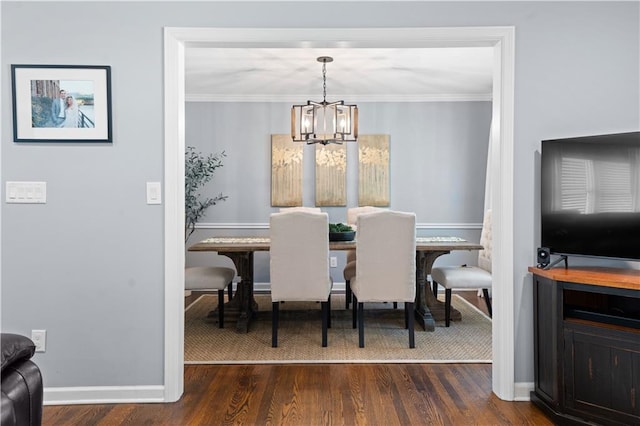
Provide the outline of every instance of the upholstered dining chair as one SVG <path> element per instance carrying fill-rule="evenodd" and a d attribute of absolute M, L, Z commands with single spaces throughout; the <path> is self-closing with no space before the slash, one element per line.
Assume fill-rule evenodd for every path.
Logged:
<path fill-rule="evenodd" d="M 272 308 L 272 347 L 278 347 L 279 304 L 283 301 L 310 301 L 321 302 L 322 316 L 322 347 L 327 347 L 327 329 L 330 325 L 330 295 L 333 283 L 330 275 L 329 266 L 328 214 L 305 211 L 290 211 L 279 213 L 273 213 L 270 218 L 270 273 Z"/>
<path fill-rule="evenodd" d="M 296 206 L 294 206 L 296 207 L 283 207 L 279 209 L 279 212 L 287 212 L 298 211 L 315 212 L 319 213 L 321 212 L 321 208 L 315 207 Z"/>
<path fill-rule="evenodd" d="M 208 291 L 213 290 L 217 290 L 218 300 L 218 316 L 219 328 L 224 328 L 224 290 L 228 288 L 229 301 L 232 299 L 232 283 L 237 271 L 228 267 L 218 266 L 198 266 L 194 267 L 189 267 L 185 268 L 185 290 Z"/>
<path fill-rule="evenodd" d="M 355 262 L 356 258 L 356 250 L 348 250 L 346 253 L 346 263 L 342 273 L 345 280 L 345 309 L 348 309 L 351 301 L 351 293 L 350 282 L 354 275 L 356 266 Z M 371 206 L 363 206 L 359 207 L 347 208 L 347 224 L 357 229 L 357 216 L 364 213 L 370 213 L 375 211 L 386 210 L 382 208 Z"/>
<path fill-rule="evenodd" d="M 416 270 L 416 218 L 414 213 L 387 210 L 362 214 L 357 217 L 356 273 L 351 281 L 354 309 L 354 329 L 357 318 L 359 334 L 359 347 L 364 347 L 364 302 L 404 302 L 405 312 L 405 325 L 409 332 L 409 348 L 415 348 L 414 331 L 414 310 Z"/>
<path fill-rule="evenodd" d="M 492 287 L 491 260 L 492 243 L 491 230 L 491 210 L 485 212 L 480 240 L 480 243 L 484 248 L 478 252 L 478 266 L 445 266 L 432 268 L 431 275 L 433 282 L 433 291 L 436 296 L 438 285 L 441 285 L 445 290 L 445 326 L 450 327 L 452 289 L 482 289 L 483 294 L 489 315 L 492 316 L 491 296 L 489 291 Z"/>

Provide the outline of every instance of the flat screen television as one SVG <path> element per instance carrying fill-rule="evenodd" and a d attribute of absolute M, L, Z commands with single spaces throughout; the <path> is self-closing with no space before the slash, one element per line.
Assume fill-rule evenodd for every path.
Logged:
<path fill-rule="evenodd" d="M 614 134 L 547 140 L 542 141 L 541 158 L 541 244 L 555 254 L 640 260 L 640 132 Z"/>

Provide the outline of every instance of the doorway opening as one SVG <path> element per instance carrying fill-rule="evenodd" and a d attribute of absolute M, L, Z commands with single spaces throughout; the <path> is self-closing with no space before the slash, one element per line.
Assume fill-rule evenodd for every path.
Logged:
<path fill-rule="evenodd" d="M 184 198 L 185 96 L 185 47 L 196 45 L 267 47 L 337 46 L 346 43 L 355 47 L 407 47 L 411 46 L 438 47 L 493 46 L 494 52 L 492 143 L 490 153 L 492 168 L 493 251 L 494 255 L 493 276 L 493 392 L 504 400 L 514 400 L 514 382 L 513 289 L 511 283 L 513 278 L 513 143 L 514 53 L 514 27 L 472 27 L 467 28 L 346 29 L 278 29 L 188 28 L 165 28 L 165 57 L 164 61 L 165 91 L 165 332 L 164 401 L 169 402 L 178 400 L 183 393 L 184 329 L 184 251 L 182 207 Z"/>

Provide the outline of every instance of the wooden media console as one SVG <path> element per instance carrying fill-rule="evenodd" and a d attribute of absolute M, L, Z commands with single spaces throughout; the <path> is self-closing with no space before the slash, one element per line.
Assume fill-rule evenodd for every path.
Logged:
<path fill-rule="evenodd" d="M 640 425 L 640 270 L 603 268 L 555 268 L 548 270 L 530 267 L 529 271 L 533 274 L 534 317 L 535 387 L 530 399 L 559 424 Z"/>

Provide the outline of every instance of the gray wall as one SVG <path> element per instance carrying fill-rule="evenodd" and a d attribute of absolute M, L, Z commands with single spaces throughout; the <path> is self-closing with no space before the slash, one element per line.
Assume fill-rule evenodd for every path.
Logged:
<path fill-rule="evenodd" d="M 416 212 L 419 228 L 418 235 L 457 235 L 475 242 L 479 240 L 480 229 L 430 229 L 429 225 L 463 224 L 480 225 L 483 216 L 486 162 L 491 114 L 491 102 L 413 102 L 409 103 L 359 103 L 361 134 L 390 134 L 390 209 Z M 230 197 L 226 201 L 210 208 L 200 222 L 202 226 L 188 242 L 195 242 L 203 238 L 228 234 L 263 235 L 266 231 L 216 229 L 216 224 L 245 223 L 267 226 L 270 213 L 278 210 L 270 202 L 271 158 L 270 134 L 288 132 L 290 125 L 290 104 L 276 103 L 212 103 L 188 102 L 186 106 L 186 143 L 204 153 L 225 152 L 224 166 L 215 173 L 214 180 L 202 190 L 203 196 L 214 197 L 221 192 Z M 358 178 L 357 144 L 347 143 L 347 207 L 358 206 L 357 182 Z M 314 146 L 304 146 L 303 205 L 315 206 L 314 167 Z M 475 264 L 477 252 L 457 252 L 438 260 L 439 264 Z M 258 252 L 255 263 L 255 282 L 269 282 L 268 257 Z M 322 207 L 330 216 L 330 222 L 346 222 L 346 207 Z M 199 253 L 187 253 L 187 266 L 211 263 L 211 255 Z M 338 260 L 338 267 L 331 271 L 335 283 L 343 282 L 344 253 L 332 253 Z M 237 123 L 251 123 L 240 128 Z"/>
<path fill-rule="evenodd" d="M 2 186 L 6 180 L 44 180 L 48 182 L 48 204 L 37 206 L 2 205 L 2 330 L 28 334 L 35 327 L 48 329 L 48 351 L 35 357 L 45 373 L 45 387 L 163 384 L 163 208 L 145 205 L 145 182 L 163 179 L 163 116 L 162 30 L 164 26 L 216 27 L 383 27 L 512 26 L 516 27 L 514 192 L 515 210 L 514 278 L 516 323 L 516 382 L 533 381 L 531 291 L 527 266 L 535 261 L 534 249 L 538 244 L 538 166 L 535 158 L 542 139 L 640 129 L 639 84 L 639 6 L 637 2 L 471 2 L 467 3 L 405 2 L 340 3 L 341 14 L 336 14 L 335 3 L 246 3 L 6 2 L 0 3 L 2 14 L 1 60 Z M 114 144 L 97 146 L 66 144 L 14 144 L 11 134 L 10 64 L 107 64 L 113 67 Z"/>

